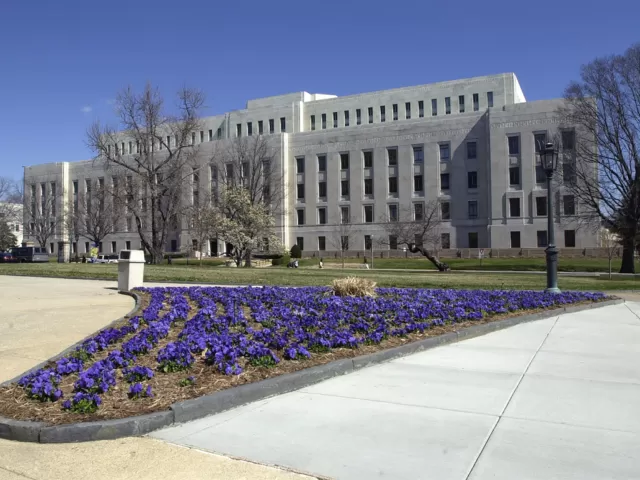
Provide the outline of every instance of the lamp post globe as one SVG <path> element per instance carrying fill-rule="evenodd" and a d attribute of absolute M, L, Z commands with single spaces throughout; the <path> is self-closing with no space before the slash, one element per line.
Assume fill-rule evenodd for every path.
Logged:
<path fill-rule="evenodd" d="M 547 230 L 548 244 L 546 250 L 547 286 L 545 291 L 551 293 L 561 293 L 557 285 L 557 276 L 558 250 L 555 244 L 555 234 L 553 216 L 553 212 L 552 177 L 557 167 L 558 157 L 558 152 L 553 143 L 549 142 L 540 149 L 540 157 L 541 165 L 545 173 L 547 181 L 547 219 L 548 223 Z"/>

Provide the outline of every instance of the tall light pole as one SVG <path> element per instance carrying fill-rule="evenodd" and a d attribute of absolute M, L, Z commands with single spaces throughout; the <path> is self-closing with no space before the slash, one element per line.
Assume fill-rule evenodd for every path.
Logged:
<path fill-rule="evenodd" d="M 547 279 L 547 287 L 545 291 L 551 293 L 561 293 L 557 285 L 557 274 L 558 252 L 555 243 L 555 236 L 553 216 L 552 176 L 557 167 L 558 155 L 558 151 L 550 141 L 540 149 L 540 157 L 541 165 L 546 175 L 547 183 L 547 193 L 548 245 L 545 251 L 546 255 Z"/>

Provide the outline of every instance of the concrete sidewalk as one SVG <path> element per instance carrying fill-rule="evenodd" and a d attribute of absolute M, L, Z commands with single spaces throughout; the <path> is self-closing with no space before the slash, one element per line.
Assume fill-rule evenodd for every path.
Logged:
<path fill-rule="evenodd" d="M 640 467 L 640 303 L 628 303 L 525 324 L 452 345 L 423 352 L 207 418 L 153 433 L 154 437 L 178 444 L 341 479 L 428 479 L 449 480 L 638 479 Z"/>
<path fill-rule="evenodd" d="M 48 480 L 69 479 L 116 480 L 120 479 L 153 480 L 219 479 L 230 480 L 302 480 L 310 478 L 278 469 L 236 460 L 174 445 L 148 438 L 128 438 L 119 440 L 77 444 L 43 445 L 0 440 L 0 480 Z M 120 295 L 115 291 L 116 281 L 71 280 L 8 276 L 0 276 L 0 383 L 10 379 L 54 355 L 127 313 L 133 308 L 134 303 L 131 297 Z"/>

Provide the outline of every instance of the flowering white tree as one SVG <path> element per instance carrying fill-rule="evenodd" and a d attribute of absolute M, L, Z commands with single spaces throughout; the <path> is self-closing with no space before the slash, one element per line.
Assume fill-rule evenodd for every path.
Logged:
<path fill-rule="evenodd" d="M 604 249 L 608 259 L 608 265 L 609 279 L 613 278 L 612 277 L 612 260 L 613 258 L 619 250 L 620 246 L 620 237 L 606 228 L 602 228 L 599 233 L 600 241 L 600 246 Z"/>

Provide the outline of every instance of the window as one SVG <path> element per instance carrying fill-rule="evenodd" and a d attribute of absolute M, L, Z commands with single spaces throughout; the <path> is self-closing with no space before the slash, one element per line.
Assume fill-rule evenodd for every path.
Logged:
<path fill-rule="evenodd" d="M 477 157 L 477 146 L 476 142 L 467 142 L 467 159 L 476 159 Z"/>
<path fill-rule="evenodd" d="M 127 217 L 126 220 L 126 231 L 129 232 L 133 231 L 132 228 L 132 217 Z M 127 249 L 129 249 L 128 247 Z"/>
<path fill-rule="evenodd" d="M 364 244 L 365 250 L 371 250 L 372 248 L 372 240 L 371 235 L 364 235 Z"/>
<path fill-rule="evenodd" d="M 415 221 L 422 221 L 424 218 L 424 207 L 423 203 L 414 203 L 413 206 L 413 216 Z"/>
<path fill-rule="evenodd" d="M 319 236 L 318 239 L 318 250 L 323 251 L 327 250 L 326 249 L 326 237 L 324 236 Z"/>
<path fill-rule="evenodd" d="M 548 247 L 547 232 L 546 230 L 540 230 L 542 231 L 537 231 L 537 246 L 540 247 Z"/>
<path fill-rule="evenodd" d="M 575 215 L 575 199 L 573 195 L 564 195 L 563 198 L 563 205 L 564 215 Z"/>
<path fill-rule="evenodd" d="M 441 219 L 444 220 L 450 220 L 450 202 L 443 202 L 440 204 L 441 210 Z"/>
<path fill-rule="evenodd" d="M 90 253 L 90 244 L 89 242 L 85 242 L 85 253 Z"/>
<path fill-rule="evenodd" d="M 260 120 L 258 122 L 258 134 L 261 135 L 264 133 L 263 126 L 263 122 L 264 121 Z M 220 134 L 220 129 L 218 129 L 218 138 L 220 138 L 219 132 Z"/>
<path fill-rule="evenodd" d="M 392 109 L 393 107 L 393 120 L 396 121 L 398 120 L 398 106 L 397 104 L 393 104 Z"/>
<path fill-rule="evenodd" d="M 321 127 L 322 129 L 326 129 L 326 115 L 324 112 L 321 116 Z"/>
<path fill-rule="evenodd" d="M 367 195 L 372 196 L 373 194 L 373 179 L 364 179 L 364 194 Z"/>
<path fill-rule="evenodd" d="M 380 120 L 381 122 L 385 122 L 386 120 L 386 108 L 383 104 L 383 106 L 380 106 Z"/>
<path fill-rule="evenodd" d="M 393 235 L 390 235 L 389 238 L 389 248 L 392 250 L 396 250 L 398 249 L 398 245 L 397 236 Z"/>
<path fill-rule="evenodd" d="M 138 140 L 136 143 L 136 153 L 139 154 L 140 152 L 140 144 Z"/>
<path fill-rule="evenodd" d="M 508 147 L 509 155 L 519 155 L 520 153 L 520 137 L 518 136 L 509 136 L 508 139 Z"/>
<path fill-rule="evenodd" d="M 333 128 L 337 128 L 338 126 L 338 114 L 337 112 L 333 112 Z"/>
<path fill-rule="evenodd" d="M 318 209 L 318 223 L 321 225 L 325 225 L 327 222 L 327 212 L 326 208 L 323 207 Z"/>
<path fill-rule="evenodd" d="M 474 111 L 478 111 L 479 109 L 479 94 L 475 93 L 474 92 L 472 99 L 473 97 L 473 109 Z"/>
<path fill-rule="evenodd" d="M 303 209 L 298 209 L 297 212 L 297 225 L 304 225 L 305 223 L 305 210 Z"/>
<path fill-rule="evenodd" d="M 445 97 L 445 114 L 447 115 L 451 114 L 451 101 L 450 97 Z"/>
<path fill-rule="evenodd" d="M 438 112 L 437 107 L 437 99 L 432 99 L 431 102 L 432 116 L 437 116 Z"/>
<path fill-rule="evenodd" d="M 357 125 L 361 125 L 361 109 L 356 109 L 356 121 Z"/>
<path fill-rule="evenodd" d="M 518 231 L 513 231 L 511 232 L 510 233 L 510 244 L 511 248 L 521 248 L 521 233 Z"/>
<path fill-rule="evenodd" d="M 398 221 L 398 206 L 394 204 L 392 204 L 388 206 L 389 214 L 389 221 L 394 221 L 392 222 Z"/>
<path fill-rule="evenodd" d="M 239 137 L 241 136 L 242 132 L 242 124 L 240 123 L 238 123 L 236 127 L 236 136 Z"/>
<path fill-rule="evenodd" d="M 350 126 L 350 121 L 349 110 L 345 110 L 344 113 L 344 126 L 346 127 Z"/>
<path fill-rule="evenodd" d="M 193 146 L 196 142 L 196 136 L 195 132 L 192 132 L 191 135 L 191 143 Z"/>
<path fill-rule="evenodd" d="M 341 183 L 341 196 L 344 197 L 349 197 L 350 192 L 349 194 L 350 189 L 349 180 L 342 180 Z"/>
<path fill-rule="evenodd" d="M 282 132 L 286 132 L 286 119 L 285 117 L 281 117 L 280 120 L 280 131 Z"/>
<path fill-rule="evenodd" d="M 566 130 L 562 132 L 562 147 L 563 151 L 570 151 L 574 150 L 575 146 L 575 132 L 572 130 Z"/>
<path fill-rule="evenodd" d="M 413 149 L 413 153 L 414 163 L 423 163 L 424 159 L 424 154 L 423 147 L 421 146 L 414 146 Z"/>
<path fill-rule="evenodd" d="M 310 117 L 310 121 L 311 129 L 312 131 L 316 129 L 315 116 L 316 115 L 311 115 Z"/>
<path fill-rule="evenodd" d="M 564 161 L 562 164 L 562 169 L 563 181 L 565 185 L 575 185 L 576 179 L 575 164 L 571 161 Z"/>
<path fill-rule="evenodd" d="M 472 172 L 468 172 L 468 188 L 471 189 L 476 189 L 478 185 L 477 184 L 477 172 L 475 171 L 470 171 Z"/>
<path fill-rule="evenodd" d="M 542 183 L 546 182 L 546 175 L 544 170 L 542 166 L 540 165 L 536 165 L 535 170 L 535 179 L 536 183 Z"/>
<path fill-rule="evenodd" d="M 478 205 L 477 201 L 473 200 L 475 201 L 469 201 L 468 204 L 468 217 L 471 218 L 477 218 L 478 214 Z"/>
<path fill-rule="evenodd" d="M 387 148 L 388 164 L 390 166 L 396 166 L 397 164 L 397 149 L 393 148 L 389 148 L 388 150 Z"/>
<path fill-rule="evenodd" d="M 349 237 L 347 236 L 341 236 L 341 250 L 343 251 L 347 251 L 349 248 Z"/>
<path fill-rule="evenodd" d="M 218 139 L 221 139 L 222 137 L 222 129 L 221 127 L 217 129 L 216 135 Z M 264 133 L 263 132 L 262 125 L 262 121 L 260 121 L 259 124 L 260 134 Z"/>
<path fill-rule="evenodd" d="M 407 119 L 411 119 L 411 104 L 410 102 L 406 102 L 405 105 L 405 118 Z"/>
<path fill-rule="evenodd" d="M 450 249 L 450 234 L 448 233 L 442 233 L 440 237 L 440 242 L 442 250 L 443 249 Z"/>
<path fill-rule="evenodd" d="M 493 97 L 493 92 L 489 91 L 491 92 L 487 92 L 487 103 L 490 108 L 494 106 Z"/>
<path fill-rule="evenodd" d="M 54 252 L 54 243 L 52 243 L 54 242 L 50 243 L 50 248 L 49 253 L 53 254 Z"/>
<path fill-rule="evenodd" d="M 509 198 L 509 216 L 512 217 L 520 217 L 521 215 L 520 204 L 520 199 L 518 198 Z"/>
<path fill-rule="evenodd" d="M 349 224 L 350 222 L 349 207 L 346 206 L 342 206 L 340 211 L 341 213 L 341 223 L 344 224 Z"/>
<path fill-rule="evenodd" d="M 535 151 L 538 155 L 539 154 L 542 148 L 545 147 L 546 143 L 546 139 L 547 137 L 546 133 L 536 133 L 538 134 L 534 134 L 534 141 Z"/>
<path fill-rule="evenodd" d="M 446 144 L 440 144 L 439 147 L 440 157 L 440 161 L 448 161 L 450 158 L 450 148 L 448 143 Z"/>
<path fill-rule="evenodd" d="M 116 253 L 117 251 L 117 243 L 116 241 L 112 241 L 111 244 L 111 253 Z"/>
<path fill-rule="evenodd" d="M 252 131 L 253 133 L 252 126 L 252 122 L 247 122 L 247 134 L 248 136 L 252 136 Z"/>
<path fill-rule="evenodd" d="M 423 179 L 423 175 L 414 175 L 414 192 L 418 193 L 419 192 L 423 192 L 424 190 Z"/>
<path fill-rule="evenodd" d="M 397 177 L 391 177 L 388 179 L 389 189 L 389 195 L 397 195 L 398 193 L 398 186 Z"/>
<path fill-rule="evenodd" d="M 341 153 L 340 155 L 340 159 L 341 169 L 344 170 L 348 170 L 349 168 L 349 154 L 347 153 Z"/>
<path fill-rule="evenodd" d="M 440 174 L 440 180 L 441 190 L 448 190 L 450 187 L 450 174 L 448 173 L 444 173 Z"/>
<path fill-rule="evenodd" d="M 423 102 L 422 100 L 418 102 L 419 119 L 424 117 L 424 100 Z"/>
<path fill-rule="evenodd" d="M 365 151 L 364 153 L 363 151 L 364 163 L 364 168 L 372 168 L 373 166 L 373 151 Z"/>
<path fill-rule="evenodd" d="M 299 183 L 301 184 L 297 184 L 297 200 L 300 201 L 304 201 L 305 195 L 305 184 L 303 183 Z"/>
<path fill-rule="evenodd" d="M 365 223 L 373 223 L 373 205 L 365 205 L 364 208 L 364 219 Z"/>
<path fill-rule="evenodd" d="M 203 143 L 204 141 L 204 131 L 200 131 L 200 143 Z"/>
<path fill-rule="evenodd" d="M 469 232 L 468 235 L 468 242 L 469 248 L 478 248 L 478 233 L 476 232 Z"/>
<path fill-rule="evenodd" d="M 319 155 L 317 156 L 318 164 L 318 171 L 321 172 L 326 172 L 326 156 L 324 155 Z"/>
<path fill-rule="evenodd" d="M 547 198 L 543 196 L 540 196 L 536 197 L 536 215 L 539 216 L 546 216 L 547 214 Z"/>
<path fill-rule="evenodd" d="M 304 250 L 304 238 L 302 237 L 296 237 L 296 245 L 301 249 L 299 250 Z"/>
<path fill-rule="evenodd" d="M 465 97 L 464 95 L 460 95 L 458 99 L 459 108 L 459 112 L 462 113 L 466 112 L 465 111 Z"/>
<path fill-rule="evenodd" d="M 575 235 L 575 230 L 566 230 L 565 229 L 564 234 L 565 247 L 572 248 L 576 246 Z"/>
<path fill-rule="evenodd" d="M 131 154 L 133 153 L 133 145 L 132 141 L 129 141 L 128 144 L 128 153 Z"/>
<path fill-rule="evenodd" d="M 373 109 L 372 107 L 368 107 L 368 123 L 371 124 L 373 123 Z"/>
<path fill-rule="evenodd" d="M 296 160 L 297 173 L 299 174 L 303 174 L 305 170 L 304 168 L 305 166 L 305 158 L 303 157 L 297 157 Z"/>
<path fill-rule="evenodd" d="M 327 193 L 327 186 L 326 181 L 322 181 L 318 183 L 318 192 L 319 198 L 323 198 L 326 199 Z"/>
<path fill-rule="evenodd" d="M 269 119 L 269 133 L 273 134 L 275 130 L 274 121 L 274 119 Z"/>

